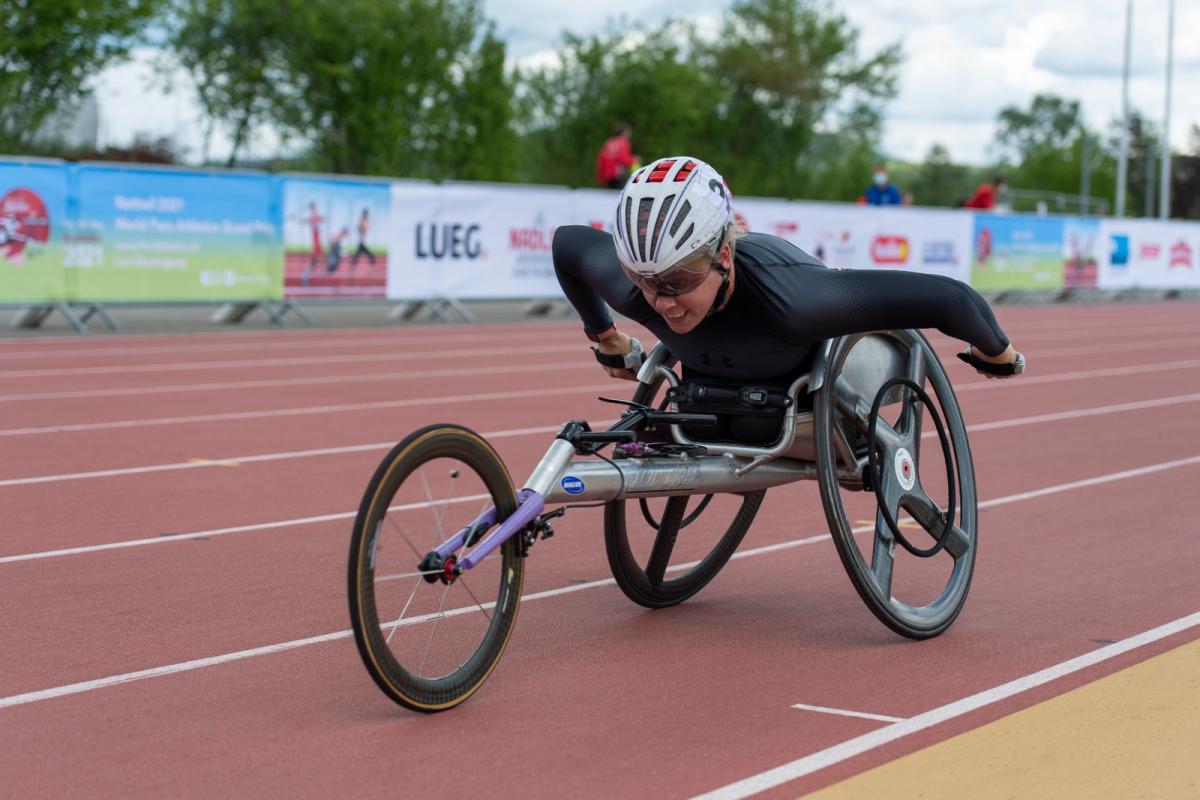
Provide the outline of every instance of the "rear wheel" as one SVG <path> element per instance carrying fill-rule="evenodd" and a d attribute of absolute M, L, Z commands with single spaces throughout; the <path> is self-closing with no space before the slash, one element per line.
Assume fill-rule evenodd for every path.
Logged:
<path fill-rule="evenodd" d="M 971 582 L 977 547 L 978 523 L 974 475 L 966 429 L 951 384 L 937 356 L 920 333 L 904 330 L 844 337 L 833 342 L 823 384 L 816 397 L 814 430 L 818 478 L 824 509 L 833 539 L 849 578 L 870 610 L 892 631 L 916 640 L 934 637 L 949 628 L 963 608 Z M 854 479 L 868 469 L 869 414 L 878 390 L 892 377 L 902 377 L 920 387 L 945 419 L 947 459 L 930 424 L 922 425 L 928 410 L 909 387 L 901 383 L 885 392 L 875 430 L 876 493 L 853 488 Z M 946 520 L 946 510 L 955 505 L 957 519 Z M 923 426 L 934 441 L 922 442 Z"/>
<path fill-rule="evenodd" d="M 740 494 L 724 494 L 613 501 L 605 505 L 604 526 L 607 557 L 616 583 L 631 601 L 649 608 L 662 608 L 682 603 L 708 584 L 733 555 L 757 514 L 766 489 Z M 654 383 L 638 385 L 632 401 L 644 405 L 664 404 L 662 379 L 658 378 Z"/>

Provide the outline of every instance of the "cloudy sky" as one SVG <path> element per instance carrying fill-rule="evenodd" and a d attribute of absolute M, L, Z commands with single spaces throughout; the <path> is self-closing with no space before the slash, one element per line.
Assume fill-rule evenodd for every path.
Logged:
<path fill-rule="evenodd" d="M 887 106 L 884 151 L 892 157 L 919 161 L 934 142 L 946 145 L 955 161 L 986 164 L 997 111 L 1007 105 L 1026 105 L 1036 92 L 1052 92 L 1081 101 L 1091 127 L 1105 129 L 1120 113 L 1125 1 L 1119 0 L 893 0 L 841 0 L 832 4 L 860 29 L 862 54 L 899 41 L 904 51 L 899 97 Z M 729 0 L 607 0 L 602 4 L 569 5 L 559 0 L 484 0 L 485 12 L 508 42 L 510 57 L 521 64 L 547 59 L 565 28 L 583 35 L 603 30 L 613 20 L 637 21 L 653 27 L 670 15 L 694 18 L 703 30 L 712 30 Z M 107 71 L 96 79 L 103 143 L 126 144 L 138 133 L 174 136 L 194 159 L 199 156 L 198 108 L 184 85 L 168 93 L 153 84 L 148 63 L 154 54 L 143 50 L 133 62 Z M 1163 117 L 1166 56 L 1167 0 L 1134 0 L 1130 104 L 1159 125 Z M 1176 0 L 1171 141 L 1176 148 L 1184 148 L 1190 127 L 1200 119 L 1200 3 L 1195 0 Z M 270 132 L 261 132 L 251 153 L 265 156 L 276 146 Z M 214 158 L 226 151 L 223 139 L 214 145 Z"/>

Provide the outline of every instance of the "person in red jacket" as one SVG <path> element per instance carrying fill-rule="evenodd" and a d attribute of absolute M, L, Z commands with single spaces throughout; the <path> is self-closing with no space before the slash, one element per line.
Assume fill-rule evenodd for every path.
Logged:
<path fill-rule="evenodd" d="M 598 184 L 611 189 L 622 189 L 639 160 L 632 152 L 631 141 L 631 128 L 627 123 L 619 122 L 614 127 L 612 136 L 604 142 L 597 157 L 596 174 Z"/>
<path fill-rule="evenodd" d="M 997 198 L 1006 188 L 1005 178 L 996 175 L 990 182 L 985 182 L 978 187 L 975 192 L 964 204 L 965 208 L 992 209 L 996 206 Z"/>

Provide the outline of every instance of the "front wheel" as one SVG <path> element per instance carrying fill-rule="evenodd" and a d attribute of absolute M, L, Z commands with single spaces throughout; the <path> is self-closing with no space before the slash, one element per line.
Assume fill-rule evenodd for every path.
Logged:
<path fill-rule="evenodd" d="M 494 506 L 497 525 L 516 510 L 517 500 L 510 478 L 500 458 L 482 437 L 466 428 L 446 424 L 426 427 L 406 437 L 384 458 L 367 487 L 353 528 L 348 571 L 350 615 L 358 650 L 370 675 L 387 696 L 406 708 L 422 712 L 445 711 L 470 697 L 491 673 L 504 650 L 514 626 L 522 590 L 524 561 L 520 553 L 516 535 L 472 569 L 454 577 L 421 568 L 425 555 Z M 470 550 L 466 541 L 451 557 L 459 560 Z"/>

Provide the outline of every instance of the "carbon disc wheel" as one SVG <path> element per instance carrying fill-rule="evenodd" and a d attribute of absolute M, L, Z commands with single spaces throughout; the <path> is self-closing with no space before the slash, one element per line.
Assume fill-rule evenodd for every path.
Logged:
<path fill-rule="evenodd" d="M 822 385 L 816 396 L 814 433 L 819 486 L 826 517 L 843 566 L 863 601 L 882 623 L 898 634 L 915 639 L 931 638 L 947 630 L 961 612 L 969 590 L 977 551 L 978 518 L 975 482 L 967 433 L 957 401 L 944 368 L 923 336 L 916 331 L 902 330 L 842 337 L 832 344 Z M 941 411 L 952 456 L 948 465 L 933 432 L 921 430 L 926 410 L 913 391 L 902 385 L 887 390 L 877 422 L 874 459 L 880 468 L 868 478 L 878 484 L 876 494 L 853 486 L 854 478 L 869 470 L 867 446 L 870 410 L 878 389 L 892 377 L 903 377 L 921 387 Z M 904 538 L 921 542 L 912 549 L 900 547 L 877 498 L 881 498 Z M 938 540 L 943 545 L 926 558 L 913 551 Z M 956 520 L 944 518 L 951 492 L 955 492 Z M 930 463 L 922 470 L 922 455 Z"/>

